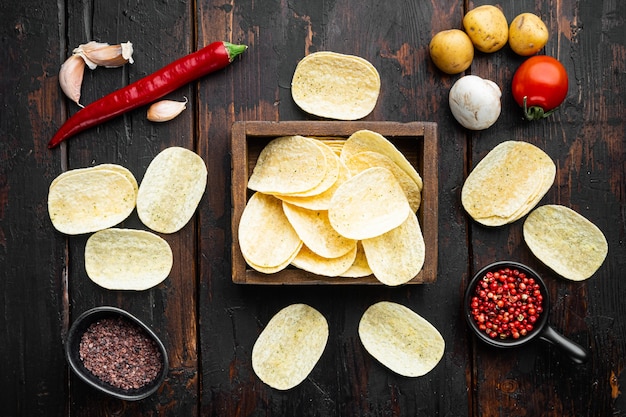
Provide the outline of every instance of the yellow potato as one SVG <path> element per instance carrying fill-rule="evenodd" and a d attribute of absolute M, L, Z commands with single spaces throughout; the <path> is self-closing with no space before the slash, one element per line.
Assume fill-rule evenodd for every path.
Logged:
<path fill-rule="evenodd" d="M 508 39 L 511 48 L 517 55 L 526 56 L 534 55 L 542 49 L 548 41 L 549 33 L 545 23 L 537 15 L 530 13 L 522 13 L 514 18 L 510 25 Z"/>
<path fill-rule="evenodd" d="M 506 18 L 503 13 L 498 7 L 491 5 L 483 5 L 469 11 L 463 18 L 463 27 L 471 40 L 475 48 L 482 52 L 491 53 L 501 49 L 507 42 L 509 34 L 509 27 Z"/>
<path fill-rule="evenodd" d="M 449 29 L 437 33 L 432 39 L 429 45 L 430 55 L 433 62 L 440 70 L 448 74 L 457 74 L 463 72 L 471 65 L 474 55 L 474 48 L 471 40 L 466 33 L 458 29 Z"/>

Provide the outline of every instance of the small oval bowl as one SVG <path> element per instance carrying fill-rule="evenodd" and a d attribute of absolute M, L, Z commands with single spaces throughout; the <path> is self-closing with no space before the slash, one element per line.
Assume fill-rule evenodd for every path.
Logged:
<path fill-rule="evenodd" d="M 143 399 L 157 391 L 166 378 L 169 368 L 169 363 L 166 349 L 162 342 L 152 330 L 140 320 L 128 312 L 119 308 L 107 306 L 93 308 L 84 312 L 74 321 L 69 330 L 65 346 L 65 353 L 68 364 L 74 373 L 83 381 L 97 390 L 116 398 L 129 401 L 135 401 Z M 141 327 L 148 336 L 154 340 L 161 353 L 162 363 L 161 371 L 153 381 L 138 389 L 126 390 L 116 387 L 100 380 L 87 369 L 80 358 L 79 349 L 82 336 L 92 323 L 105 318 L 116 318 L 121 317 Z"/>
<path fill-rule="evenodd" d="M 476 273 L 470 281 L 467 287 L 464 298 L 464 313 L 468 324 L 478 339 L 492 346 L 500 348 L 510 348 L 519 346 L 527 343 L 536 338 L 546 341 L 556 346 L 575 363 L 584 363 L 588 357 L 587 351 L 574 342 L 566 338 L 551 327 L 548 323 L 548 318 L 550 307 L 549 293 L 546 284 L 539 274 L 529 267 L 519 262 L 507 261 L 499 261 L 490 264 L 484 267 Z M 471 314 L 471 300 L 478 282 L 484 277 L 487 272 L 493 272 L 507 267 L 512 269 L 516 269 L 524 273 L 529 277 L 533 277 L 540 287 L 540 290 L 543 296 L 543 310 L 534 326 L 533 330 L 526 335 L 516 339 L 495 339 L 490 337 L 479 329 Z"/>

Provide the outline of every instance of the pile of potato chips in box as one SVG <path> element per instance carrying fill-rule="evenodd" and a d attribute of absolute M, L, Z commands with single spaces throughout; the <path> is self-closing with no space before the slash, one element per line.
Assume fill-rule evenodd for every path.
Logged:
<path fill-rule="evenodd" d="M 373 275 L 381 282 L 388 285 L 401 285 L 413 279 L 424 265 L 425 244 L 416 214 L 421 202 L 422 179 L 415 169 L 392 143 L 380 134 L 367 130 L 360 130 L 346 138 L 314 138 L 297 135 L 274 138 L 261 152 L 248 182 L 248 188 L 254 191 L 243 212 L 238 229 L 239 244 L 244 258 L 252 268 L 267 274 L 278 272 L 290 265 L 319 275 L 344 279 Z"/>
<path fill-rule="evenodd" d="M 207 170 L 203 160 L 194 152 L 178 147 L 170 147 L 158 154 L 149 165 L 140 186 L 128 168 L 114 164 L 103 164 L 91 167 L 66 171 L 53 180 L 49 188 L 48 203 L 48 212 L 53 225 L 58 231 L 70 235 L 94 233 L 88 238 L 85 249 L 85 269 L 90 279 L 104 288 L 119 290 L 144 290 L 157 285 L 168 277 L 172 267 L 173 257 L 169 244 L 161 237 L 149 231 L 118 228 L 113 228 L 129 217 L 135 208 L 140 219 L 144 225 L 156 232 L 168 234 L 178 231 L 191 219 L 205 190 L 207 178 Z"/>

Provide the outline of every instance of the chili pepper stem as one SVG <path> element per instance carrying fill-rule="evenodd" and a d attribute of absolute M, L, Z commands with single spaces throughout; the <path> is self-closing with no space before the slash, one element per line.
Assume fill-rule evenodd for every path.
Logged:
<path fill-rule="evenodd" d="M 227 42 L 223 42 L 224 46 L 227 51 L 229 57 L 229 61 L 232 62 L 236 56 L 237 56 L 244 52 L 248 48 L 247 45 L 235 44 L 234 44 Z"/>

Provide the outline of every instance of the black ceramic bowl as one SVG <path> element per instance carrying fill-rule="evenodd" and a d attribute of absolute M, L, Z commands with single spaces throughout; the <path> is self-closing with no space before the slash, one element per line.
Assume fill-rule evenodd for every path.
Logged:
<path fill-rule="evenodd" d="M 70 328 L 65 345 L 66 358 L 71 369 L 79 378 L 92 387 L 111 396 L 124 400 L 133 401 L 144 399 L 154 393 L 162 384 L 168 372 L 169 364 L 167 353 L 163 344 L 153 331 L 141 321 L 127 311 L 114 307 L 103 306 L 94 308 L 83 313 L 75 320 Z M 103 381 L 87 369 L 80 357 L 79 350 L 82 336 L 93 323 L 106 318 L 122 318 L 142 329 L 148 337 L 154 341 L 161 355 L 161 368 L 157 375 L 148 383 L 137 389 L 123 389 Z"/>
<path fill-rule="evenodd" d="M 498 261 L 484 267 L 475 274 L 469 283 L 466 290 L 464 300 L 464 313 L 469 326 L 478 339 L 492 346 L 500 348 L 510 348 L 519 346 L 529 342 L 537 338 L 544 340 L 560 348 L 574 363 L 584 363 L 587 359 L 587 353 L 581 346 L 566 338 L 552 328 L 548 323 L 548 315 L 550 307 L 549 293 L 545 283 L 539 274 L 526 265 L 517 262 L 509 261 Z M 471 300 L 474 294 L 476 286 L 489 271 L 494 272 L 505 268 L 515 269 L 525 273 L 529 277 L 533 277 L 540 287 L 541 294 L 543 295 L 543 310 L 534 326 L 533 330 L 517 339 L 511 338 L 503 339 L 491 337 L 484 332 L 480 330 L 471 313 Z"/>

